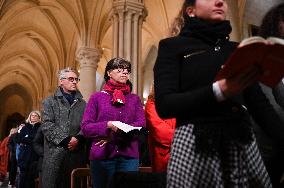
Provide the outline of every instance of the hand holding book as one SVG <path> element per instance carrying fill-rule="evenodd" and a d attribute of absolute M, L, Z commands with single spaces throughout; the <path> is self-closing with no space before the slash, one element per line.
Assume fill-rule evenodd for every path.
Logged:
<path fill-rule="evenodd" d="M 222 68 L 218 73 L 215 80 L 221 80 L 221 79 L 233 77 L 239 74 L 244 73 L 244 71 L 253 67 L 260 69 L 260 73 L 257 77 L 257 80 L 270 87 L 273 87 L 279 83 L 284 76 L 284 39 L 269 37 L 271 38 L 266 39 L 259 37 L 252 37 L 242 41 L 236 50 L 232 54 Z"/>
<path fill-rule="evenodd" d="M 257 79 L 261 71 L 259 67 L 253 65 L 249 65 L 243 72 L 239 72 L 238 74 L 233 75 L 229 77 L 218 80 L 217 84 L 218 84 L 222 93 L 223 97 L 221 100 L 225 98 L 229 98 L 234 96 L 240 93 L 241 92 L 250 85 L 254 83 Z"/>

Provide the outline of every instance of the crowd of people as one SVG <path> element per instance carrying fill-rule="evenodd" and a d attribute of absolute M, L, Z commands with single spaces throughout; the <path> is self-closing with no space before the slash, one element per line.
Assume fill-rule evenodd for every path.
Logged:
<path fill-rule="evenodd" d="M 170 37 L 160 41 L 156 63 L 154 69 L 154 82 L 144 109 L 139 96 L 132 92 L 132 84 L 129 78 L 132 63 L 125 59 L 117 57 L 110 60 L 105 67 L 104 84 L 101 91 L 93 93 L 87 103 L 78 89 L 79 75 L 77 71 L 68 67 L 58 71 L 58 86 L 54 94 L 43 100 L 42 111 L 32 111 L 25 122 L 10 131 L 10 135 L 0 143 L 0 181 L 4 179 L 9 170 L 9 183 L 10 187 L 27 188 L 34 188 L 37 177 L 41 188 L 69 188 L 71 171 L 76 168 L 90 166 L 93 188 L 105 188 L 110 185 L 115 174 L 119 172 L 139 172 L 139 137 L 141 133 L 137 128 L 129 132 L 123 130 L 121 126 L 130 126 L 142 129 L 147 129 L 150 159 L 153 172 L 167 176 L 166 183 L 167 188 L 208 187 L 256 187 L 260 188 L 281 187 L 281 177 L 284 171 L 281 158 L 284 154 L 284 119 L 283 115 L 284 79 L 274 88 L 268 88 L 257 82 L 257 78 L 261 73 L 258 68 L 250 67 L 241 74 L 218 80 L 214 80 L 217 73 L 238 44 L 229 40 L 232 29 L 229 21 L 225 20 L 228 6 L 226 0 L 185 0 L 181 9 L 172 26 Z M 284 5 L 283 3 L 268 11 L 262 22 L 259 35 L 266 37 L 272 36 L 284 39 Z M 262 130 L 261 134 L 253 130 L 253 124 Z M 266 136 L 271 142 L 262 142 Z"/>
<path fill-rule="evenodd" d="M 36 134 L 41 124 L 41 113 L 38 111 L 31 111 L 24 123 L 20 125 L 16 128 L 12 128 L 9 135 L 2 140 L 0 147 L 0 184 L 2 185 L 4 180 L 6 177 L 8 171 L 8 181 L 9 179 L 8 187 L 35 187 L 35 179 L 38 178 L 38 170 L 37 172 L 39 155 L 33 150 L 33 141 Z"/>

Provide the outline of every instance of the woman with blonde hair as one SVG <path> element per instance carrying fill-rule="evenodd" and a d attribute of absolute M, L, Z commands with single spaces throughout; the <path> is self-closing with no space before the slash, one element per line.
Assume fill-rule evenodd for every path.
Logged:
<path fill-rule="evenodd" d="M 24 126 L 18 131 L 17 142 L 20 146 L 19 150 L 18 163 L 18 164 L 20 171 L 18 186 L 20 188 L 32 188 L 35 186 L 34 183 L 34 176 L 33 172 L 35 171 L 35 164 L 38 160 L 38 156 L 34 151 L 32 143 L 38 129 L 41 123 L 41 113 L 38 111 L 32 111 L 27 118 Z"/>

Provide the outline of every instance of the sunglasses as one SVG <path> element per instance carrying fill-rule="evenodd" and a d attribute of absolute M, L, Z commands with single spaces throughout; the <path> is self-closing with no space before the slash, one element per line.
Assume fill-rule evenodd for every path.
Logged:
<path fill-rule="evenodd" d="M 63 77 L 62 79 L 66 79 L 71 82 L 74 82 L 74 79 L 77 83 L 78 82 L 81 80 L 79 78 L 75 77 L 66 77 L 68 78 Z"/>

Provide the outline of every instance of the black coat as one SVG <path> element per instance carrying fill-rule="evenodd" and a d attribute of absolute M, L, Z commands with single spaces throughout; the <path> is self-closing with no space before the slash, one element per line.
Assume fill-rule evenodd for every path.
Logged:
<path fill-rule="evenodd" d="M 8 142 L 9 153 L 10 161 L 14 161 L 16 158 L 16 146 L 17 142 L 16 144 L 17 133 L 15 133 L 11 135 Z"/>
<path fill-rule="evenodd" d="M 35 152 L 36 152 L 39 157 L 38 164 L 38 171 L 41 172 L 42 168 L 43 157 L 44 153 L 44 136 L 42 132 L 41 127 L 38 128 L 40 129 L 38 129 L 36 134 L 33 140 L 33 148 Z"/>
<path fill-rule="evenodd" d="M 226 40 L 211 42 L 206 41 L 201 38 L 181 36 L 169 38 L 160 41 L 158 55 L 154 69 L 155 92 L 156 102 L 156 108 L 159 115 L 163 118 L 168 118 L 177 117 L 177 127 L 189 123 L 193 123 L 197 120 L 204 120 L 211 123 L 211 125 L 216 125 L 225 118 L 228 120 L 232 119 L 233 121 L 236 116 L 249 118 L 249 113 L 243 113 L 243 104 L 258 124 L 270 135 L 278 139 L 282 143 L 284 143 L 284 131 L 282 123 L 260 88 L 259 84 L 256 83 L 246 89 L 239 95 L 226 100 L 222 102 L 218 102 L 213 92 L 212 85 L 214 83 L 216 74 L 229 56 L 236 47 L 237 43 L 231 42 Z"/>
<path fill-rule="evenodd" d="M 33 162 L 38 160 L 38 156 L 33 149 L 32 143 L 36 133 L 40 125 L 40 123 L 36 123 L 35 125 L 32 125 L 28 123 L 25 123 L 25 125 L 19 132 L 17 136 L 17 140 L 18 144 L 20 144 L 19 152 L 18 165 L 21 168 L 25 168 Z"/>

